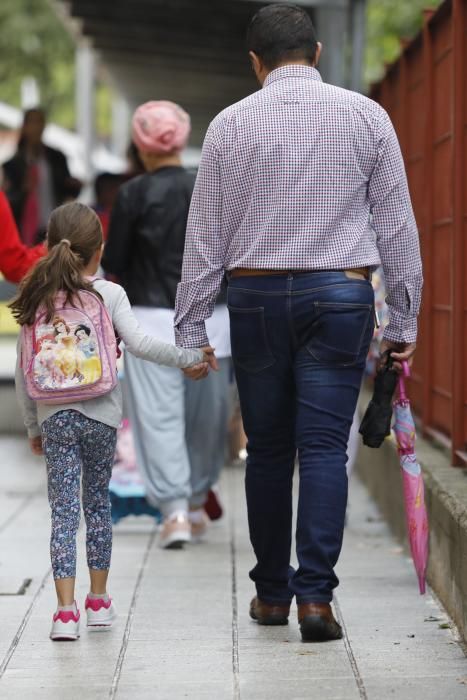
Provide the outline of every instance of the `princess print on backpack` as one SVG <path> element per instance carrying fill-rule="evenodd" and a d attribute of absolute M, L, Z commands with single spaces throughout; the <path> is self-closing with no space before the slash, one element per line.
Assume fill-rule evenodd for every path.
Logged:
<path fill-rule="evenodd" d="M 51 640 L 78 640 L 80 631 L 80 613 L 75 599 L 76 539 L 81 513 L 80 490 L 86 525 L 86 549 L 91 589 L 84 602 L 88 629 L 111 628 L 115 617 L 115 607 L 107 591 L 112 545 L 112 528 L 109 486 L 115 454 L 117 429 L 122 421 L 122 398 L 116 370 L 117 350 L 116 333 L 125 343 L 127 351 L 144 360 L 179 368 L 193 367 L 202 375 L 215 365 L 213 349 L 181 349 L 142 332 L 132 311 L 127 295 L 121 286 L 96 277 L 103 251 L 102 227 L 95 212 L 83 204 L 74 202 L 62 206 L 52 212 L 48 225 L 47 238 L 48 253 L 26 276 L 9 307 L 22 329 L 18 339 L 15 378 L 17 395 L 33 454 L 45 456 L 51 517 L 50 551 L 57 598 L 57 611 L 52 615 Z"/>
<path fill-rule="evenodd" d="M 107 310 L 101 300 L 95 295 L 86 290 L 81 290 L 73 302 L 68 302 L 65 292 L 58 292 L 54 302 L 55 314 L 51 320 L 47 320 L 47 310 L 39 308 L 33 326 L 22 326 L 22 360 L 27 392 L 31 399 L 50 404 L 89 400 L 110 392 L 117 384 L 116 365 L 117 347 L 114 329 Z"/>
<path fill-rule="evenodd" d="M 82 372 L 85 357 L 78 347 L 76 341 L 70 333 L 70 326 L 60 317 L 55 317 L 51 324 L 37 322 L 35 326 L 34 349 L 35 354 L 32 371 L 34 383 L 44 390 L 52 390 L 64 388 L 79 384 L 87 383 Z M 56 330 L 56 323 L 68 329 L 66 334 L 55 332 L 55 336 L 52 335 L 52 327 Z M 43 359 L 43 352 L 44 344 L 46 349 L 46 357 Z M 71 318 L 68 323 L 72 324 Z"/>
<path fill-rule="evenodd" d="M 91 328 L 83 324 L 79 324 L 76 328 L 74 332 L 78 349 L 84 354 L 83 371 L 86 383 L 91 384 L 95 382 L 100 378 L 102 371 L 102 365 L 99 352 L 99 347 L 97 343 L 97 337 L 93 337 Z"/>

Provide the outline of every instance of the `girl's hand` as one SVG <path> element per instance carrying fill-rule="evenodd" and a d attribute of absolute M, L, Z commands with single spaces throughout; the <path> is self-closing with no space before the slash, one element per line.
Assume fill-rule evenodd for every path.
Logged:
<path fill-rule="evenodd" d="M 209 373 L 210 369 L 218 372 L 218 364 L 214 352 L 214 348 L 207 346 L 200 349 L 203 351 L 203 361 L 200 363 L 188 368 L 182 370 L 186 376 L 195 381 L 205 378 Z"/>
<path fill-rule="evenodd" d="M 212 370 L 218 371 L 219 368 L 217 360 L 215 356 L 215 348 L 209 347 L 211 346 L 207 346 L 200 349 L 204 352 L 204 356 L 203 361 L 207 363 Z"/>
<path fill-rule="evenodd" d="M 182 370 L 185 375 L 189 378 L 196 381 L 204 378 L 208 375 L 209 371 L 209 365 L 207 362 L 203 362 Z"/>
<path fill-rule="evenodd" d="M 38 455 L 38 456 L 43 455 L 42 439 L 41 436 L 37 436 L 33 438 L 29 438 L 30 447 L 33 454 Z"/>

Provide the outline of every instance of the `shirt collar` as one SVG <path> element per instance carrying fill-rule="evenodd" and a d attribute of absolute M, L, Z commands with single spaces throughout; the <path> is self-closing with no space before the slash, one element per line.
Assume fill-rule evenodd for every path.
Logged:
<path fill-rule="evenodd" d="M 281 80 L 291 78 L 311 79 L 313 80 L 322 81 L 321 75 L 316 68 L 309 66 L 297 64 L 291 64 L 282 66 L 271 71 L 266 78 L 262 87 L 267 87 L 272 83 Z"/>

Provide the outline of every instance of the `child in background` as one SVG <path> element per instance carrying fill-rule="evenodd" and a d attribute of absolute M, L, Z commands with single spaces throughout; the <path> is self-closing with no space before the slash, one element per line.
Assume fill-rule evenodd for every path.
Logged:
<path fill-rule="evenodd" d="M 93 208 L 100 219 L 103 230 L 104 242 L 107 238 L 107 234 L 110 216 L 120 185 L 126 180 L 125 176 L 107 172 L 97 174 L 94 185 L 95 201 Z"/>
<path fill-rule="evenodd" d="M 122 420 L 121 390 L 118 384 L 107 394 L 74 403 L 53 404 L 32 401 L 26 392 L 25 379 L 21 365 L 22 333 L 19 340 L 16 379 L 17 394 L 33 453 L 45 455 L 52 522 L 50 550 L 58 603 L 50 636 L 52 640 L 74 640 L 78 638 L 80 614 L 75 600 L 76 538 L 80 517 L 80 474 L 83 486 L 83 507 L 87 531 L 86 544 L 91 589 L 85 603 L 88 627 L 111 626 L 115 611 L 107 590 L 112 541 L 111 513 L 108 487 L 114 460 L 117 428 Z M 59 292 L 65 291 L 80 309 L 80 291 L 95 294 L 105 305 L 118 335 L 124 342 L 128 351 L 141 358 L 161 364 L 182 368 L 199 364 L 199 376 L 203 376 L 211 362 L 212 350 L 186 350 L 164 343 L 142 332 L 133 314 L 126 294 L 122 287 L 106 280 L 92 279 L 98 269 L 103 249 L 102 227 L 96 214 L 85 205 L 75 202 L 60 207 L 51 214 L 48 229 L 48 253 L 25 278 L 16 297 L 10 304 L 13 314 L 21 326 L 32 327 L 39 312 L 47 311 L 49 321 L 55 320 L 54 300 Z M 57 324 L 57 332 L 63 332 L 62 326 Z"/>

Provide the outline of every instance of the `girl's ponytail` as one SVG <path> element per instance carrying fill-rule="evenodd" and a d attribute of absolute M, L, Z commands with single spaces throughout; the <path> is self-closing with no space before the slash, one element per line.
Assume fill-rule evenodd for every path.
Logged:
<path fill-rule="evenodd" d="M 38 308 L 43 308 L 46 313 L 46 322 L 50 321 L 54 314 L 54 302 L 58 291 L 66 292 L 66 303 L 73 304 L 80 290 L 86 290 L 96 294 L 91 283 L 83 277 L 83 271 L 90 261 L 93 255 L 102 246 L 102 228 L 97 215 L 88 207 L 76 201 L 62 206 L 52 212 L 49 223 L 48 238 L 49 251 L 45 258 L 39 261 L 23 280 L 15 297 L 9 305 L 15 318 L 20 325 L 33 325 Z"/>

